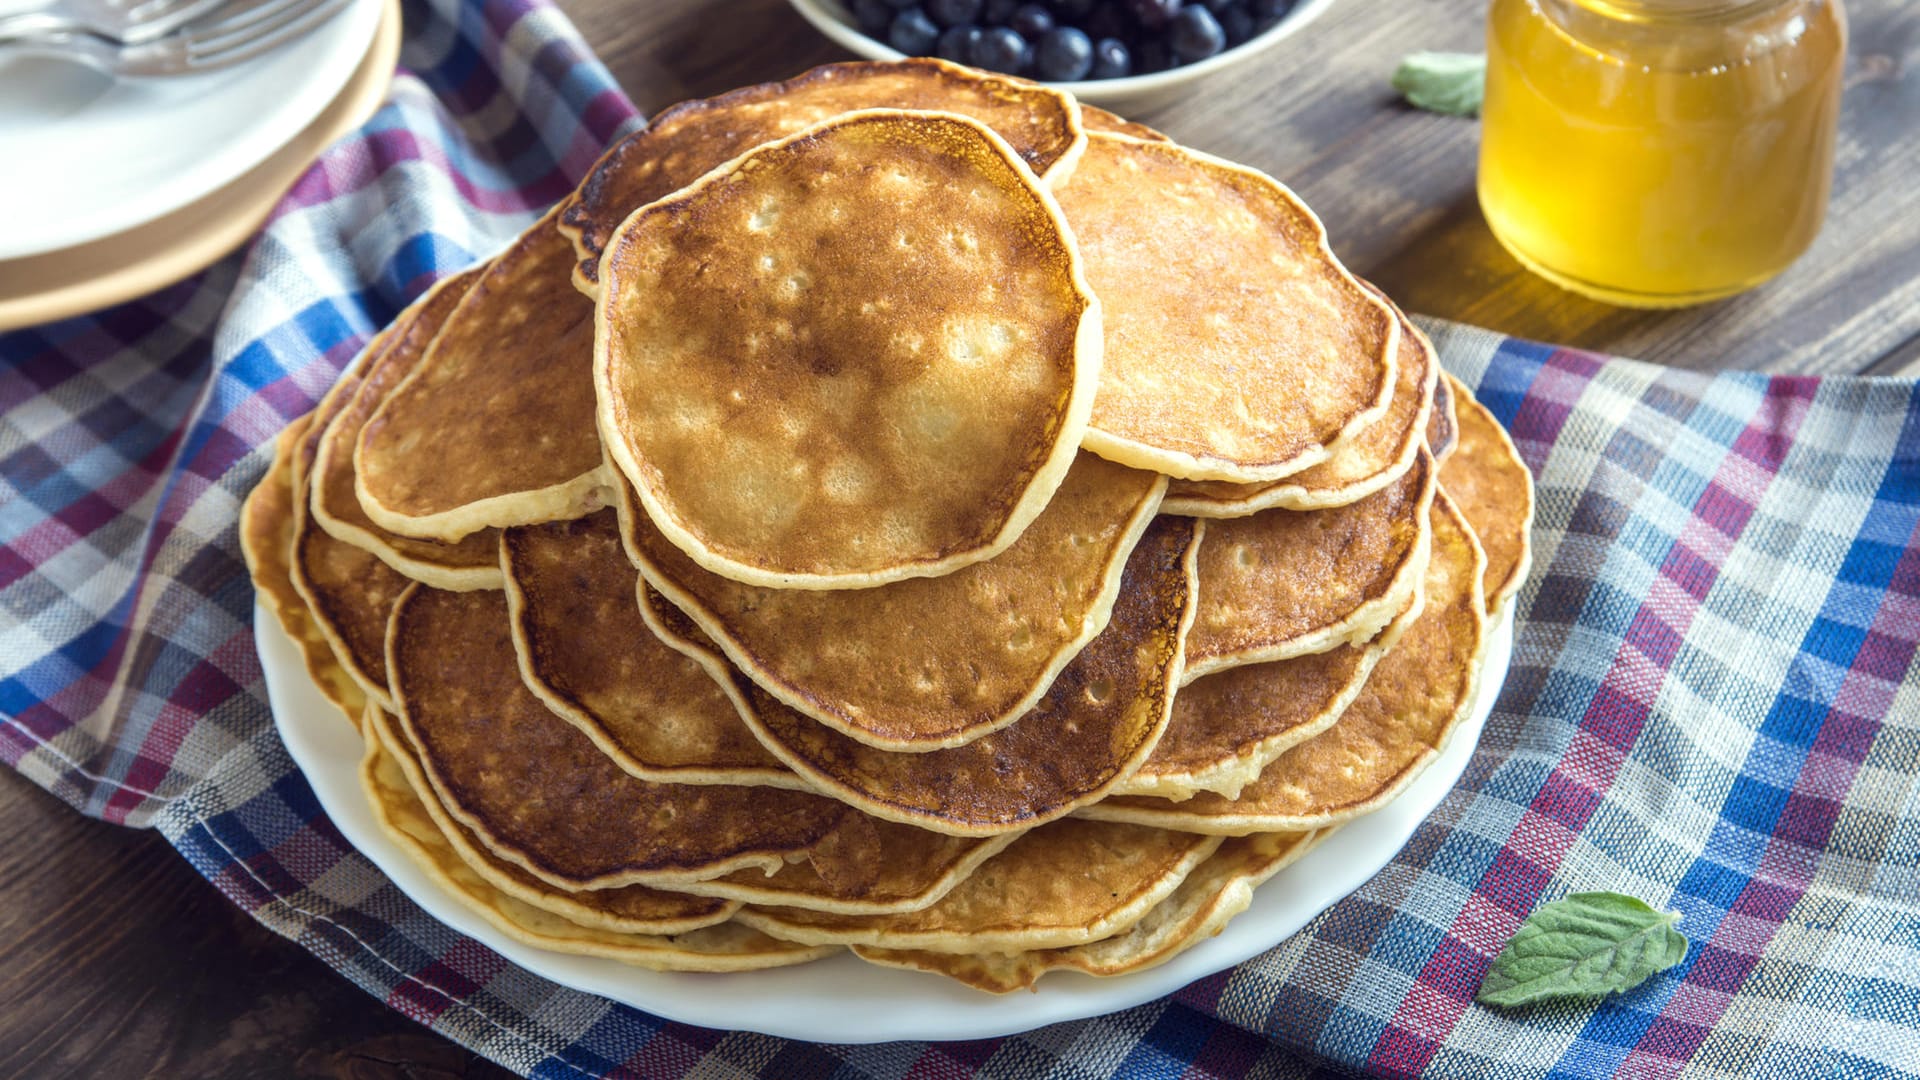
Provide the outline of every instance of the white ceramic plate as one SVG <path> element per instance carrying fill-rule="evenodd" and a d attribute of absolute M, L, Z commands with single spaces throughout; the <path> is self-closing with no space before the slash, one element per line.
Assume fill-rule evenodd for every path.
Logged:
<path fill-rule="evenodd" d="M 1274 25 L 1237 46 L 1197 62 L 1149 74 L 1110 79 L 1048 84 L 1067 90 L 1084 100 L 1107 107 L 1148 106 L 1172 98 L 1179 89 L 1206 75 L 1246 61 L 1292 35 L 1322 13 L 1334 0 L 1298 0 L 1294 8 Z M 788 0 L 804 19 L 843 48 L 868 59 L 897 60 L 905 55 L 859 31 L 845 0 Z"/>
<path fill-rule="evenodd" d="M 229 69 L 180 78 L 115 81 L 82 66 L 38 57 L 0 57 L 0 141 L 6 165 L 0 167 L 0 260 L 64 249 L 121 232 L 181 209 L 247 173 L 307 127 L 336 99 L 367 53 L 384 10 L 382 0 L 358 0 L 288 47 Z"/>
<path fill-rule="evenodd" d="M 1345 827 L 1256 892 L 1253 905 L 1216 937 L 1156 968 L 1104 980 L 1069 971 L 1048 975 L 1034 993 L 987 995 L 937 975 L 870 965 L 848 954 L 793 967 L 737 974 L 654 973 L 609 960 L 548 952 L 509 939 L 429 879 L 379 827 L 358 783 L 361 737 L 310 681 L 297 648 L 266 609 L 255 607 L 255 632 L 278 730 L 330 818 L 346 838 L 428 913 L 537 975 L 683 1023 L 827 1043 L 868 1043 L 898 1040 L 962 1040 L 998 1036 L 1108 1013 L 1156 999 L 1207 975 L 1234 966 L 1275 946 L 1383 868 L 1457 781 L 1469 759 L 1511 660 L 1511 619 L 1504 619 L 1493 634 L 1480 699 L 1439 760 L 1388 807 Z"/>

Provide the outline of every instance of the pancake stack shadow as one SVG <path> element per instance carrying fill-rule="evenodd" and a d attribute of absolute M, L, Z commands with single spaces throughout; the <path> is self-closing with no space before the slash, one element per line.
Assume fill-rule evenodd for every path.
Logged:
<path fill-rule="evenodd" d="M 1500 425 L 1440 369 L 1432 347 L 1389 300 L 1340 266 L 1312 212 L 1277 181 L 1038 86 L 931 61 L 844 64 L 671 109 L 608 150 L 579 188 L 492 260 L 436 285 L 379 334 L 314 412 L 291 423 L 242 515 L 242 537 L 261 598 L 301 648 L 315 681 L 365 735 L 364 788 L 386 830 L 445 888 L 516 940 L 663 970 L 736 971 L 802 962 L 842 950 L 1004 993 L 1058 968 L 1112 976 L 1156 965 L 1217 932 L 1328 832 L 1389 802 L 1438 755 L 1479 694 L 1489 626 L 1526 577 L 1532 482 Z"/>

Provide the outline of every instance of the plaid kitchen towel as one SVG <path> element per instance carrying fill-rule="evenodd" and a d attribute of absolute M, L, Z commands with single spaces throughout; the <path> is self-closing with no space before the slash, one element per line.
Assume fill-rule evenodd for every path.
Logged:
<path fill-rule="evenodd" d="M 109 312 L 0 337 L 0 756 L 89 815 L 158 829 L 227 896 L 394 1007 L 510 1067 L 541 1077 L 1216 1077 L 1345 1075 L 1461 1077 L 1920 1077 L 1920 387 L 1911 381 L 1706 376 L 1534 345 L 1463 327 L 1431 326 L 1444 359 L 1510 427 L 1540 483 L 1535 572 L 1520 597 L 1514 667 L 1465 778 L 1385 872 L 1273 952 L 1136 1010 L 993 1041 L 841 1047 L 690 1028 L 544 982 L 430 920 L 347 845 L 325 819 L 272 729 L 250 631 L 252 595 L 233 521 L 284 421 L 308 409 L 373 330 L 434 280 L 494 249 L 567 189 L 635 113 L 554 9 L 532 0 L 426 0 L 408 8 L 404 70 L 385 109 L 308 173 L 252 247 L 193 280 Z M 1625 891 L 1681 913 L 1694 946 L 1681 966 L 1607 1003 L 1498 1013 L 1470 1002 L 1489 960 L 1537 902 L 1587 888 Z"/>

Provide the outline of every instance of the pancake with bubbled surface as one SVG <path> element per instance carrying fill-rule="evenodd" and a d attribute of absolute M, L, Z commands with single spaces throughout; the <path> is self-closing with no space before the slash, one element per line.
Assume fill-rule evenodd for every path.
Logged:
<path fill-rule="evenodd" d="M 613 235 L 603 262 L 596 339 L 600 429 L 609 457 L 634 488 L 656 528 L 706 570 L 746 583 L 779 588 L 857 588 L 947 573 L 1003 552 L 1044 508 L 1074 459 L 1099 373 L 1099 315 L 1055 203 L 1003 140 L 976 121 L 950 114 L 871 111 L 841 116 L 751 154 L 631 216 Z"/>
<path fill-rule="evenodd" d="M 1063 671 L 1032 711 L 1014 724 L 962 746 L 919 753 L 895 753 L 874 749 L 786 708 L 733 669 L 686 616 L 649 590 L 644 611 L 656 633 L 702 662 L 731 689 L 737 708 L 762 743 L 819 789 L 873 816 L 955 836 L 989 836 L 1033 827 L 1101 799 L 1151 753 L 1167 723 L 1179 667 L 1180 645 L 1192 608 L 1192 556 L 1200 523 L 1194 519 L 1157 517 L 1130 556 L 1109 625 Z"/>
<path fill-rule="evenodd" d="M 668 971 L 743 971 L 801 963 L 832 953 L 832 948 L 800 946 L 772 938 L 730 920 L 672 933 L 636 933 L 575 921 L 560 913 L 534 905 L 495 886 L 462 860 L 395 767 L 373 744 L 361 772 L 378 824 L 436 884 L 508 936 L 525 944 L 558 952 L 609 958 L 644 968 Z"/>
<path fill-rule="evenodd" d="M 940 900 L 918 911 L 890 915 L 860 916 L 749 906 L 736 914 L 737 921 L 783 939 L 814 945 L 854 945 L 949 952 L 1009 951 L 1077 945 L 1109 937 L 1135 924 L 1168 895 L 1221 844 L 1220 839 L 1157 829 L 1066 819 L 1028 831 Z"/>
<path fill-rule="evenodd" d="M 564 890 L 709 879 L 750 866 L 773 872 L 832 833 L 852 811 L 824 796 L 777 788 L 649 783 L 623 771 L 578 729 L 552 712 L 523 684 L 509 631 L 506 598 L 499 592 L 450 593 L 415 585 L 397 603 L 388 634 L 388 671 L 399 714 L 397 732 L 412 749 L 441 802 L 491 853 Z"/>
<path fill-rule="evenodd" d="M 1429 510 L 1436 492 L 1435 468 L 1422 450 L 1414 468 L 1390 486 L 1351 505 L 1311 511 L 1267 510 L 1248 517 L 1211 521 L 1197 559 L 1200 581 L 1196 619 L 1187 642 L 1183 684 L 1228 668 L 1324 651 L 1346 642 L 1371 639 L 1402 606 L 1426 570 Z"/>
<path fill-rule="evenodd" d="M 362 728 L 367 740 L 367 754 L 362 763 L 362 781 L 371 802 L 390 827 L 398 825 L 418 839 L 430 828 L 437 831 L 446 847 L 485 884 L 514 899 L 582 926 L 627 933 L 676 934 L 727 921 L 739 907 L 739 903 L 634 885 L 602 890 L 571 891 L 559 889 L 490 854 L 439 804 L 410 749 L 393 733 L 391 716 L 377 706 L 369 707 Z"/>
<path fill-rule="evenodd" d="M 897 62 L 849 62 L 818 67 L 786 81 L 746 87 L 712 98 L 680 103 L 657 114 L 648 125 L 609 147 L 561 208 L 560 227 L 573 237 L 579 258 L 575 281 L 590 293 L 598 281 L 599 260 L 616 228 L 635 210 L 686 187 L 707 172 L 764 143 L 776 141 L 835 116 L 862 109 L 889 108 L 952 112 L 972 117 L 999 133 L 1035 174 L 1051 186 L 1069 176 L 1084 146 L 1077 103 L 1063 92 L 930 58 L 915 58 Z"/>
<path fill-rule="evenodd" d="M 860 590 L 783 590 L 747 585 L 707 572 L 663 538 L 622 485 L 622 520 L 629 552 L 651 584 L 698 624 L 739 670 L 786 705 L 867 745 L 891 750 L 920 751 L 960 745 L 1014 722 L 1032 707 L 1071 659 L 1107 625 L 1128 555 L 1152 519 L 1166 479 L 1081 453 L 1048 506 L 1013 545 L 995 557 L 936 578 L 918 578 Z"/>
<path fill-rule="evenodd" d="M 1174 481 L 1163 506 L 1165 512 L 1211 517 L 1236 517 L 1271 508 L 1310 510 L 1351 504 L 1397 480 L 1413 467 L 1416 454 L 1428 428 L 1440 370 L 1431 342 L 1396 308 L 1400 331 L 1396 373 L 1389 410 L 1381 420 L 1339 445 L 1327 460 L 1286 479 L 1259 484 L 1234 484 L 1217 481 Z"/>
<path fill-rule="evenodd" d="M 335 660 L 330 643 L 320 631 L 292 581 L 290 562 L 294 530 L 293 464 L 299 442 L 307 429 L 309 417 L 303 416 L 291 421 L 276 439 L 273 462 L 242 505 L 239 527 L 240 546 L 259 601 L 275 618 L 302 654 L 302 660 L 319 691 L 357 726 L 366 705 L 365 693 Z"/>
<path fill-rule="evenodd" d="M 340 383 L 347 390 L 315 433 L 307 513 L 329 536 L 368 552 L 408 578 L 453 591 L 500 587 L 496 530 L 482 530 L 452 544 L 395 534 L 374 523 L 362 508 L 356 491 L 353 452 L 363 425 L 390 392 L 417 367 L 429 344 L 485 267 L 476 267 L 441 281 L 396 317 L 383 349 L 369 348 L 360 365 Z"/>
<path fill-rule="evenodd" d="M 1279 755 L 1327 730 L 1356 699 L 1373 670 L 1421 613 L 1424 599 L 1419 590 L 1405 601 L 1398 615 L 1371 640 L 1350 643 L 1324 652 L 1235 668 L 1203 677 L 1180 690 L 1168 729 L 1148 759 L 1113 792 L 1117 795 L 1147 795 L 1178 802 L 1205 791 L 1233 799 Z"/>
<path fill-rule="evenodd" d="M 1133 796 L 1112 798 L 1081 811 L 1084 816 L 1226 835 L 1322 828 L 1340 823 L 1385 806 L 1435 760 L 1474 703 L 1489 629 L 1479 581 L 1486 561 L 1463 518 L 1444 495 L 1434 502 L 1434 544 L 1422 613 L 1370 675 L 1360 695 L 1326 731 L 1280 755 L 1234 799 L 1204 793 L 1184 802 Z"/>
<path fill-rule="evenodd" d="M 1498 612 L 1526 581 L 1531 562 L 1530 532 L 1534 510 L 1533 478 L 1506 430 L 1464 386 L 1453 380 L 1458 430 L 1457 449 L 1440 472 L 1442 484 L 1473 529 L 1488 558 L 1483 590 L 1489 612 Z"/>
<path fill-rule="evenodd" d="M 356 492 L 366 515 L 382 528 L 404 535 L 453 542 L 483 529 L 579 517 L 606 503 L 601 451 L 594 424 L 593 357 L 593 306 L 566 281 L 573 256 L 550 211 L 497 256 L 457 303 L 413 371 L 387 394 L 362 427 L 353 456 Z"/>
<path fill-rule="evenodd" d="M 637 778 L 666 783 L 768 785 L 805 790 L 806 785 L 761 746 L 742 723 L 728 698 L 703 667 L 662 643 L 643 623 L 636 601 L 637 573 L 622 551 L 614 510 L 606 509 L 579 520 L 507 529 L 501 535 L 499 558 L 506 575 L 510 625 L 521 673 L 528 687 L 557 714 L 581 730 L 613 761 Z"/>
<path fill-rule="evenodd" d="M 1458 424 L 1454 402 L 1457 382 L 1451 375 L 1443 373 L 1436 385 L 1434 406 L 1430 414 L 1426 432 L 1426 443 L 1437 464 L 1444 466 L 1458 445 Z"/>
<path fill-rule="evenodd" d="M 1334 258 L 1319 220 L 1293 193 L 1265 174 L 1173 145 L 1102 134 L 1092 136 L 1073 180 L 1058 193 L 1102 306 L 1107 338 L 1104 363 L 1085 446 L 1114 460 L 1181 478 L 1253 483 L 1286 477 L 1325 460 L 1331 449 L 1384 416 L 1394 382 L 1400 328 L 1391 308 L 1368 291 Z"/>
<path fill-rule="evenodd" d="M 1150 969 L 1215 936 L 1251 905 L 1255 889 L 1310 850 L 1325 832 L 1261 834 L 1229 838 L 1182 881 L 1175 891 L 1124 932 L 1086 944 L 1062 948 L 964 954 L 854 946 L 855 955 L 876 964 L 940 973 L 980 990 L 996 993 L 1032 988 L 1041 976 L 1052 970 L 1073 970 L 1104 977 Z"/>

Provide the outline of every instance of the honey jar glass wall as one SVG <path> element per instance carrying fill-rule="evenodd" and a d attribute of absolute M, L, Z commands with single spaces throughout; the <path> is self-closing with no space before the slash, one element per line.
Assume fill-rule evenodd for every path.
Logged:
<path fill-rule="evenodd" d="M 1841 0 L 1493 0 L 1489 14 L 1487 79 L 1478 188 L 1483 211 L 1495 236 L 1522 264 L 1562 286 L 1607 302 L 1640 307 L 1678 306 L 1716 299 L 1748 289 L 1778 274 L 1813 242 L 1828 202 L 1847 33 Z"/>

